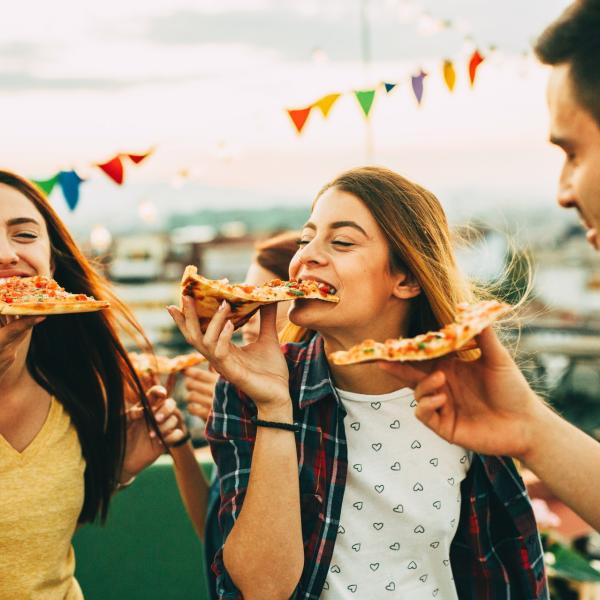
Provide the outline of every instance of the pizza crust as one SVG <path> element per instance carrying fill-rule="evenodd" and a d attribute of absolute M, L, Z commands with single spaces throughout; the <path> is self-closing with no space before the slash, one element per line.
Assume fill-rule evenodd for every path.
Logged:
<path fill-rule="evenodd" d="M 94 312 L 111 307 L 108 301 L 102 301 L 94 300 L 92 301 L 68 301 L 62 302 L 10 303 L 0 302 L 0 314 L 5 315 L 38 316 Z"/>
<path fill-rule="evenodd" d="M 298 299 L 314 299 L 336 303 L 340 301 L 338 297 L 319 288 L 320 283 L 311 281 L 303 282 L 279 282 L 279 285 L 266 285 L 257 287 L 240 284 L 230 284 L 226 279 L 220 280 L 210 280 L 198 274 L 195 266 L 186 266 L 181 283 L 181 295 L 193 297 L 196 311 L 202 332 L 205 332 L 210 321 L 217 311 L 223 300 L 227 301 L 231 308 L 231 321 L 236 329 L 248 321 L 257 310 L 263 305 Z M 302 290 L 297 290 L 292 286 L 300 286 Z"/>
<path fill-rule="evenodd" d="M 340 365 L 350 365 L 381 360 L 392 362 L 424 361 L 441 357 L 453 352 L 471 350 L 477 348 L 473 338 L 494 322 L 512 310 L 513 306 L 497 301 L 483 301 L 472 305 L 459 305 L 457 312 L 456 321 L 435 332 L 430 332 L 411 338 L 390 339 L 383 342 L 377 342 L 373 340 L 365 340 L 346 351 L 339 351 L 331 353 L 329 357 L 333 364 Z"/>

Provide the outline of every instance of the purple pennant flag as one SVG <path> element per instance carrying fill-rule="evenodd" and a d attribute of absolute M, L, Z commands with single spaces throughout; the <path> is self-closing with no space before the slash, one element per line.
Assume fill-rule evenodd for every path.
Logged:
<path fill-rule="evenodd" d="M 71 211 L 74 211 L 79 201 L 79 186 L 84 181 L 75 171 L 71 170 L 72 171 L 61 171 L 58 176 L 58 181 L 68 206 Z"/>
<path fill-rule="evenodd" d="M 422 69 L 419 74 L 411 77 L 412 87 L 416 98 L 419 105 L 421 105 L 424 87 L 424 78 L 428 75 Z"/>

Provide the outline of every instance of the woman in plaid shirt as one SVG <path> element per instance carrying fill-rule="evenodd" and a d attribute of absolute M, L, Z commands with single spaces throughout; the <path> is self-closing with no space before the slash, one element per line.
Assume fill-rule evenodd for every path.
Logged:
<path fill-rule="evenodd" d="M 476 293 L 456 269 L 447 222 L 439 202 L 430 192 L 386 169 L 367 167 L 346 172 L 320 190 L 290 268 L 290 276 L 321 281 L 336 289 L 339 304 L 296 299 L 289 313 L 290 321 L 305 331 L 301 342 L 278 345 L 274 305 L 262 308 L 260 337 L 243 349 L 232 344 L 228 305 L 224 304 L 202 336 L 192 304 L 184 301 L 183 313 L 169 309 L 189 342 L 206 355 L 223 377 L 217 387 L 214 408 L 206 430 L 221 480 L 220 524 L 226 541 L 214 561 L 218 595 L 223 598 L 269 599 L 288 598 L 412 598 L 527 599 L 548 598 L 541 545 L 525 488 L 511 460 L 472 454 L 443 441 L 419 423 L 414 415 L 412 392 L 372 362 L 344 368 L 327 363 L 327 354 L 370 338 L 378 340 L 421 333 L 453 320 L 456 303 L 472 300 Z"/>

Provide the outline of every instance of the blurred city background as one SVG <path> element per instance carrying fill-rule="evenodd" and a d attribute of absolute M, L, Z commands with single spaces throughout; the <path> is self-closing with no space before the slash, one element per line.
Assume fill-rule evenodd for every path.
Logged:
<path fill-rule="evenodd" d="M 46 3 L 24 0 L 12 4 L 0 22 L 0 164 L 38 181 L 87 254 L 98 259 L 120 294 L 132 307 L 160 352 L 171 354 L 185 349 L 164 307 L 178 300 L 178 281 L 186 264 L 195 264 L 206 277 L 242 281 L 257 240 L 303 225 L 317 190 L 344 168 L 373 163 L 388 166 L 436 192 L 455 230 L 470 241 L 457 247 L 460 264 L 474 279 L 495 284 L 512 264 L 501 290 L 525 289 L 530 267 L 534 288 L 519 331 L 509 332 L 529 378 L 566 417 L 595 436 L 600 435 L 600 256 L 588 247 L 576 216 L 556 207 L 555 190 L 563 156 L 547 143 L 546 74 L 531 52 L 532 39 L 568 4 L 566 0 L 484 2 L 424 0 L 169 0 L 82 2 L 63 0 Z"/>

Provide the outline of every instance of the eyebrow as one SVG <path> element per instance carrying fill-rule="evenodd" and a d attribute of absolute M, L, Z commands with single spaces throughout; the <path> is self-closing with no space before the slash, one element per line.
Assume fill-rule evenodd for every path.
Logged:
<path fill-rule="evenodd" d="M 33 224 L 39 226 L 39 222 L 35 219 L 27 217 L 19 217 L 21 218 L 17 218 L 9 219 L 7 222 L 7 226 L 11 226 L 25 224 Z"/>
<path fill-rule="evenodd" d="M 369 237 L 365 230 L 359 225 L 353 221 L 337 221 L 330 224 L 329 227 L 331 229 L 337 229 L 346 227 L 350 227 L 356 229 L 366 237 L 369 238 Z M 316 231 L 317 229 L 316 225 L 311 222 L 307 222 L 304 226 L 304 228 L 308 228 Z"/>

